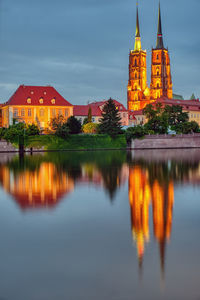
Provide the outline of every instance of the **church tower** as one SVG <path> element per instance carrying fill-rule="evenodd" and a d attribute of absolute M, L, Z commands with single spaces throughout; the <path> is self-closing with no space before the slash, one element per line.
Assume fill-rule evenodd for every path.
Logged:
<path fill-rule="evenodd" d="M 162 97 L 166 97 L 170 99 L 172 98 L 172 81 L 170 67 L 170 60 L 168 50 L 164 46 L 162 33 L 161 14 L 160 7 L 160 3 L 159 5 L 158 24 L 157 41 L 156 48 L 152 50 L 151 74 L 151 84 L 150 88 L 151 94 L 151 99 L 157 100 L 155 99 Z"/>
<path fill-rule="evenodd" d="M 137 5 L 136 20 L 136 26 L 135 43 L 134 50 L 131 50 L 129 56 L 129 79 L 127 89 L 127 104 L 128 110 L 139 110 L 144 108 L 148 102 L 147 101 L 149 94 L 149 90 L 147 86 L 147 79 L 146 56 L 146 51 L 142 50 L 140 33 L 139 22 L 138 10 L 138 6 Z"/>

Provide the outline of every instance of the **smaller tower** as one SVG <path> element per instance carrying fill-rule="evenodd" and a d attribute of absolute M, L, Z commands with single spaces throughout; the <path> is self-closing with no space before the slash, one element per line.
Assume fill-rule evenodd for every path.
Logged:
<path fill-rule="evenodd" d="M 145 107 L 147 103 L 147 95 L 149 92 L 147 85 L 146 59 L 146 51 L 142 50 L 140 33 L 139 20 L 138 10 L 138 6 L 137 4 L 136 17 L 136 26 L 135 41 L 134 50 L 131 50 L 129 56 L 129 79 L 127 89 L 127 104 L 128 110 L 139 110 Z"/>
<path fill-rule="evenodd" d="M 170 99 L 172 98 L 172 82 L 170 66 L 170 60 L 168 51 L 169 50 L 164 47 L 162 31 L 161 17 L 160 4 L 159 2 L 158 24 L 157 40 L 156 47 L 155 49 L 152 49 L 152 53 L 151 74 L 151 84 L 150 88 L 151 92 L 151 99 L 155 100 L 161 97 L 166 97 Z"/>

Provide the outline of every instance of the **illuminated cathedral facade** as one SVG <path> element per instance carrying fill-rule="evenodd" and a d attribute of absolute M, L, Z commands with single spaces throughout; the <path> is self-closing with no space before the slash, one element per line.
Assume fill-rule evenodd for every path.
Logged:
<path fill-rule="evenodd" d="M 137 6 L 136 19 L 136 29 L 134 50 L 131 50 L 129 56 L 129 79 L 127 89 L 127 106 L 129 111 L 135 111 L 143 109 L 147 105 L 162 97 L 170 99 L 172 98 L 172 82 L 170 66 L 170 61 L 168 49 L 164 47 L 162 32 L 160 5 L 159 4 L 158 25 L 157 40 L 156 47 L 152 49 L 151 72 L 151 83 L 149 89 L 147 82 L 147 77 L 146 50 L 142 49 L 140 32 L 139 19 L 138 8 Z"/>

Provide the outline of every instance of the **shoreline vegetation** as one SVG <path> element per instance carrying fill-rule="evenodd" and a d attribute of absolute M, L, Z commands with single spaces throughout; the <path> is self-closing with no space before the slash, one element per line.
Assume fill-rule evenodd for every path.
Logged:
<path fill-rule="evenodd" d="M 70 151 L 74 150 L 99 150 L 103 149 L 107 150 L 118 149 L 126 149 L 127 145 L 126 138 L 124 134 L 122 134 L 114 138 L 110 137 L 109 135 L 103 134 L 90 135 L 85 134 L 75 135 L 70 135 L 65 139 L 58 137 L 54 135 L 47 135 L 31 136 L 27 139 L 25 147 L 27 149 L 33 148 L 35 150 L 51 151 L 70 150 Z"/>

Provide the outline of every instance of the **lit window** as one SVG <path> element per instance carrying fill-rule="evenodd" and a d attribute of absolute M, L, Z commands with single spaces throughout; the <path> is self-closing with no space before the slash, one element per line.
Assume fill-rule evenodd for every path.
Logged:
<path fill-rule="evenodd" d="M 56 112 L 55 109 L 52 109 L 51 113 L 52 111 L 52 117 L 55 117 L 56 116 Z"/>
<path fill-rule="evenodd" d="M 118 107 L 115 108 L 118 110 Z"/>
<path fill-rule="evenodd" d="M 27 98 L 27 103 L 30 104 L 31 102 L 31 98 Z"/>
<path fill-rule="evenodd" d="M 44 116 L 44 109 L 40 109 L 40 115 L 41 117 Z"/>
<path fill-rule="evenodd" d="M 51 101 L 52 104 L 55 104 L 55 99 L 54 97 Z"/>
<path fill-rule="evenodd" d="M 21 111 L 21 116 L 24 117 L 25 115 L 25 110 L 23 108 Z"/>
<path fill-rule="evenodd" d="M 43 104 L 43 98 L 40 98 L 39 101 L 40 104 Z"/>
<path fill-rule="evenodd" d="M 30 109 L 28 109 L 28 115 L 30 118 L 32 114 L 32 110 Z"/>
<path fill-rule="evenodd" d="M 14 109 L 14 115 L 13 113 L 14 117 L 16 117 L 18 116 L 18 109 Z"/>
<path fill-rule="evenodd" d="M 58 114 L 60 117 L 62 115 L 62 111 L 63 110 L 59 109 Z"/>
<path fill-rule="evenodd" d="M 93 116 L 92 121 L 93 122 L 95 122 L 95 118 Z"/>
<path fill-rule="evenodd" d="M 68 111 L 69 110 L 65 109 L 65 117 L 68 117 Z"/>
<path fill-rule="evenodd" d="M 157 55 L 157 61 L 159 59 L 159 55 Z"/>
<path fill-rule="evenodd" d="M 31 91 L 31 94 L 34 94 L 34 91 Z"/>

